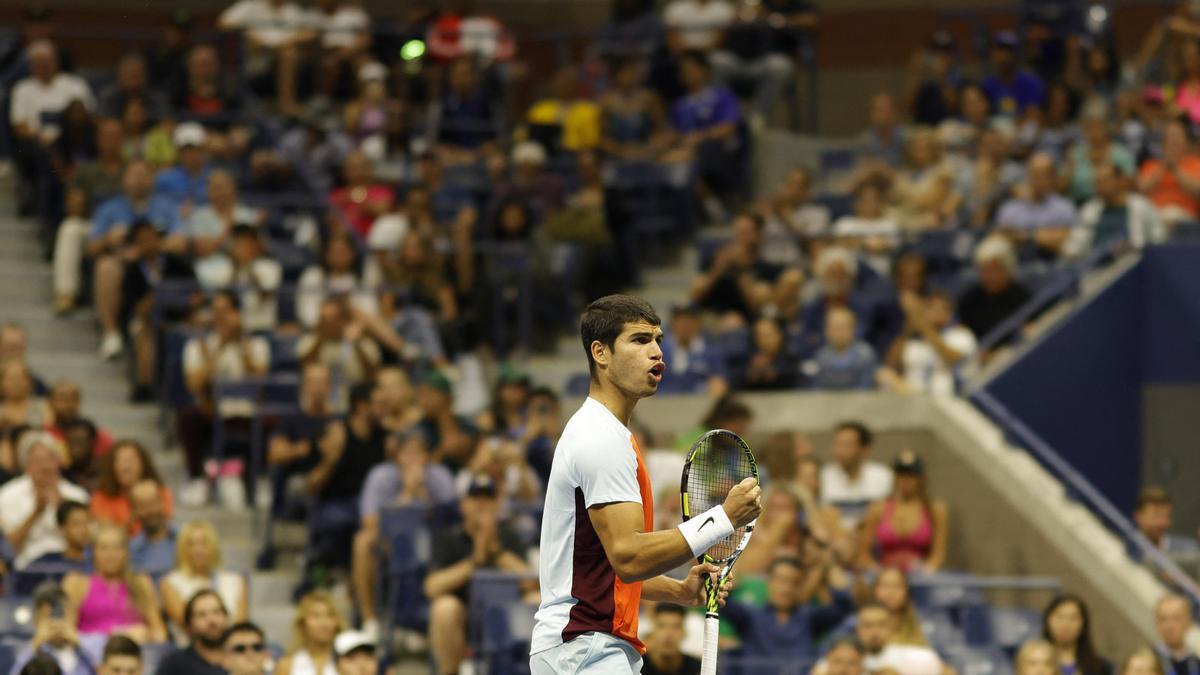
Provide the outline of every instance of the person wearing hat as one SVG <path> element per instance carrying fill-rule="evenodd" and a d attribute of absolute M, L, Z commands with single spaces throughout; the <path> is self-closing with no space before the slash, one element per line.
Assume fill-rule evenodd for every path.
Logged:
<path fill-rule="evenodd" d="M 63 479 L 61 473 L 65 452 L 59 441 L 47 432 L 31 431 L 22 435 L 17 450 L 17 461 L 24 474 L 5 483 L 0 489 L 0 528 L 16 555 L 12 565 L 18 571 L 45 554 L 65 551 L 66 543 L 56 521 L 57 506 L 64 501 L 71 500 L 86 504 L 90 500 L 86 490 Z"/>
<path fill-rule="evenodd" d="M 442 465 L 431 461 L 429 437 L 421 427 L 414 426 L 404 431 L 391 435 L 387 442 L 387 453 L 392 459 L 376 466 L 370 470 L 363 485 L 359 506 L 361 527 L 354 536 L 352 570 L 353 588 L 363 623 L 363 630 L 370 635 L 378 635 L 375 604 L 376 578 L 376 557 L 381 513 L 388 508 L 411 505 L 440 506 L 454 504 L 458 496 L 452 474 Z"/>
<path fill-rule="evenodd" d="M 990 56 L 990 73 L 982 79 L 982 85 L 991 103 L 993 112 L 1001 117 L 1016 118 L 1023 117 L 1026 113 L 1041 106 L 1045 99 L 1046 87 L 1041 78 L 1031 71 L 1021 67 L 1019 52 L 1019 39 L 1013 31 L 1003 30 L 995 33 L 992 38 Z"/>
<path fill-rule="evenodd" d="M 494 569 L 514 573 L 529 572 L 525 557 L 525 547 L 516 533 L 499 519 L 496 484 L 490 476 L 473 475 L 460 504 L 463 518 L 461 525 L 434 534 L 430 571 L 424 582 L 424 590 L 431 601 L 429 617 L 429 640 L 438 673 L 456 673 L 465 655 L 468 595 L 471 576 L 476 569 Z"/>
<path fill-rule="evenodd" d="M 364 631 L 347 630 L 338 634 L 334 641 L 335 663 L 339 675 L 376 675 L 379 665 L 376 653 L 376 640 L 371 634 Z"/>
<path fill-rule="evenodd" d="M 475 439 L 479 432 L 470 422 L 454 414 L 452 385 L 448 377 L 440 371 L 434 370 L 428 373 L 418 388 L 417 401 L 424 414 L 418 423 L 429 438 L 434 460 L 443 464 L 454 474 L 465 468 L 475 448 Z"/>
<path fill-rule="evenodd" d="M 207 203 L 207 187 L 212 168 L 207 147 L 207 133 L 204 127 L 195 122 L 184 122 L 175 127 L 172 138 L 176 151 L 177 165 L 163 170 L 157 176 L 155 182 L 155 192 L 166 196 L 175 201 L 183 217 L 188 217 L 194 209 Z"/>
<path fill-rule="evenodd" d="M 132 255 L 125 264 L 121 288 L 120 325 L 126 327 L 133 346 L 136 364 L 132 400 L 147 401 L 151 399 L 156 372 L 157 334 L 150 320 L 155 291 L 165 282 L 192 281 L 195 274 L 188 259 L 163 251 L 163 235 L 151 221 L 139 219 L 132 224 L 128 234 L 128 242 Z"/>
<path fill-rule="evenodd" d="M 870 506 L 865 517 L 858 557 L 859 568 L 872 569 L 893 567 L 909 572 L 918 570 L 929 573 L 939 571 L 944 563 L 948 522 L 948 507 L 943 500 L 929 498 L 926 486 L 923 461 L 920 456 L 909 449 L 898 454 L 893 463 L 894 486 L 892 494 L 887 498 Z"/>

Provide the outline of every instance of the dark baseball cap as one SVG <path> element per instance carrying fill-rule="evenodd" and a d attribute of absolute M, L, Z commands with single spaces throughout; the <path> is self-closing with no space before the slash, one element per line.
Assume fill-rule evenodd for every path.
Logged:
<path fill-rule="evenodd" d="M 923 460 L 914 452 L 910 450 L 902 450 L 896 457 L 893 463 L 893 471 L 898 474 L 923 475 L 924 469 Z"/>
<path fill-rule="evenodd" d="M 440 371 L 434 370 L 428 373 L 423 380 L 422 384 L 441 391 L 448 394 L 452 393 L 452 384 L 448 377 Z"/>
<path fill-rule="evenodd" d="M 466 490 L 466 497 L 477 497 L 481 496 L 488 497 L 496 497 L 497 491 L 495 482 L 491 477 L 484 474 L 474 474 Z"/>

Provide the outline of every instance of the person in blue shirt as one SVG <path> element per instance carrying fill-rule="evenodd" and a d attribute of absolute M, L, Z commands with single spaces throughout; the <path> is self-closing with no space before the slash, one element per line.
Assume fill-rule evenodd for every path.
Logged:
<path fill-rule="evenodd" d="M 123 341 L 119 325 L 122 281 L 124 266 L 122 256 L 127 245 L 126 236 L 133 223 L 144 219 L 165 235 L 182 232 L 183 226 L 176 203 L 168 197 L 154 193 L 153 173 L 148 162 L 137 160 L 128 165 L 122 178 L 122 193 L 101 203 L 94 213 L 85 253 L 95 260 L 94 299 L 103 333 L 99 354 L 105 359 L 115 359 L 123 350 Z"/>
<path fill-rule="evenodd" d="M 687 93 L 674 104 L 670 116 L 673 126 L 679 137 L 679 147 L 694 158 L 696 174 L 701 182 L 702 191 L 709 199 L 736 186 L 743 175 L 741 157 L 742 151 L 738 128 L 741 121 L 739 102 L 733 92 L 727 88 L 713 83 L 712 71 L 706 55 L 702 52 L 692 50 L 680 54 L 680 77 Z M 706 202 L 705 206 L 711 217 L 716 217 L 720 211 L 719 205 Z"/>
<path fill-rule="evenodd" d="M 59 505 L 55 513 L 56 523 L 65 543 L 64 551 L 45 554 L 30 563 L 29 568 L 33 570 L 42 569 L 66 574 L 67 571 L 89 572 L 92 568 L 91 534 L 92 520 L 87 506 L 79 502 L 68 500 Z M 31 593 L 33 588 L 21 588 L 19 579 L 14 590 L 20 593 Z"/>
<path fill-rule="evenodd" d="M 185 216 L 190 215 L 191 211 L 200 206 L 207 204 L 207 187 L 212 168 L 206 148 L 207 136 L 203 126 L 194 122 L 184 122 L 176 127 L 173 134 L 173 142 L 177 150 L 178 165 L 159 171 L 153 188 L 156 194 L 163 195 L 174 201 Z"/>
<path fill-rule="evenodd" d="M 672 390 L 700 391 L 719 396 L 728 391 L 728 376 L 724 352 L 715 344 L 708 342 L 701 328 L 698 308 L 693 305 L 680 305 L 673 308 L 669 326 L 664 336 L 662 346 L 668 373 L 664 381 Z"/>
<path fill-rule="evenodd" d="M 1020 67 L 1018 52 L 1019 40 L 1013 31 L 999 31 L 993 36 L 990 58 L 992 72 L 983 79 L 982 86 L 988 97 L 995 114 L 1003 117 L 1016 118 L 1039 106 L 1044 102 L 1046 93 L 1045 85 L 1039 76 Z"/>
<path fill-rule="evenodd" d="M 813 386 L 818 389 L 838 390 L 857 389 L 871 389 L 875 387 L 875 377 L 879 364 L 874 350 L 861 339 L 856 338 L 856 318 L 853 312 L 845 307 L 831 307 L 827 313 L 825 321 L 826 344 L 818 350 L 810 367 Z"/>
<path fill-rule="evenodd" d="M 167 518 L 164 506 L 161 486 L 153 479 L 145 479 L 133 485 L 129 496 L 132 515 L 141 531 L 129 541 L 131 567 L 136 571 L 147 574 L 156 579 L 171 571 L 176 566 L 176 531 Z"/>
<path fill-rule="evenodd" d="M 838 626 L 854 608 L 844 575 L 836 577 L 840 586 L 834 586 L 832 603 L 826 606 L 815 606 L 801 603 L 826 577 L 826 567 L 831 563 L 827 554 L 821 562 L 806 571 L 797 558 L 781 557 L 773 561 L 768 571 L 767 584 L 767 607 L 757 607 L 733 599 L 729 600 L 721 611 L 721 618 L 734 626 L 742 640 L 742 654 L 757 658 L 804 658 L 814 656 L 816 639 Z"/>

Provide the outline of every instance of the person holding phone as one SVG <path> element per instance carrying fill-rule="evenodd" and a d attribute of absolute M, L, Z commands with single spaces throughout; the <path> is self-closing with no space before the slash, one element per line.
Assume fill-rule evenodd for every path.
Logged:
<path fill-rule="evenodd" d="M 93 675 L 95 670 L 81 645 L 81 639 L 76 627 L 75 612 L 63 590 L 54 582 L 45 582 L 38 587 L 34 595 L 34 634 L 28 645 L 20 652 L 11 672 L 16 673 L 27 663 L 38 655 L 44 654 L 53 658 L 64 675 Z"/>

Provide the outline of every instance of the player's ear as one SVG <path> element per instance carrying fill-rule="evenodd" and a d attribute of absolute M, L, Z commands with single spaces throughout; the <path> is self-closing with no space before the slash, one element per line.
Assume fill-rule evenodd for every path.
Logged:
<path fill-rule="evenodd" d="M 605 343 L 599 340 L 593 340 L 590 346 L 592 358 L 598 367 L 608 367 L 611 357 L 611 351 Z"/>

